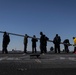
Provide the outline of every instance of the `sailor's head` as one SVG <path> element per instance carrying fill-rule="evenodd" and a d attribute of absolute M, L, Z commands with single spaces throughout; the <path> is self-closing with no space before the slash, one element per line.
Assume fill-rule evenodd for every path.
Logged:
<path fill-rule="evenodd" d="M 75 39 L 75 37 L 72 38 Z"/>
<path fill-rule="evenodd" d="M 58 34 L 55 35 L 58 36 Z"/>
<path fill-rule="evenodd" d="M 36 37 L 34 34 L 33 37 Z"/>
<path fill-rule="evenodd" d="M 5 35 L 8 33 L 5 31 L 4 34 Z"/>
<path fill-rule="evenodd" d="M 40 32 L 40 35 L 43 35 L 43 32 Z"/>
<path fill-rule="evenodd" d="M 27 36 L 27 34 L 24 35 Z"/>

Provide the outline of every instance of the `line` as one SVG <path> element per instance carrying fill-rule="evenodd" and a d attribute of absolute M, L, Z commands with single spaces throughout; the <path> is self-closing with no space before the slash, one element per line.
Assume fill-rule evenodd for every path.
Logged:
<path fill-rule="evenodd" d="M 2 57 L 1 56 L 0 61 L 4 60 L 8 58 L 8 56 L 4 57 Z"/>
<path fill-rule="evenodd" d="M 35 62 L 40 63 L 42 62 L 38 59 L 35 59 Z"/>

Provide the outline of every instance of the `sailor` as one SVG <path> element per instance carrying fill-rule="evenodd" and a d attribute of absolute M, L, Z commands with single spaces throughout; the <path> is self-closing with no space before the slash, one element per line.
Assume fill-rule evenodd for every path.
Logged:
<path fill-rule="evenodd" d="M 7 48 L 10 41 L 9 33 L 8 35 L 7 32 L 4 32 L 3 38 L 2 49 L 3 47 L 2 52 L 3 54 L 5 51 L 6 55 L 8 52 Z"/>
<path fill-rule="evenodd" d="M 68 49 L 69 43 L 70 45 L 69 39 L 65 39 L 63 42 L 64 46 L 65 53 L 66 51 L 68 54 L 69 50 L 69 47 Z"/>
<path fill-rule="evenodd" d="M 24 53 L 27 53 L 27 48 L 28 40 L 28 36 L 29 35 L 25 34 L 24 39 Z"/>
<path fill-rule="evenodd" d="M 76 51 L 76 37 L 73 37 L 74 46 L 74 50 L 73 53 L 75 53 Z"/>
<path fill-rule="evenodd" d="M 32 53 L 36 53 L 37 52 L 36 47 L 36 42 L 39 40 L 37 40 L 35 35 L 33 35 L 33 37 L 31 41 L 32 41 Z"/>
<path fill-rule="evenodd" d="M 57 33 L 56 35 L 53 40 L 53 41 L 55 48 L 55 53 L 57 53 L 57 49 L 59 54 L 60 52 L 60 44 L 61 40 L 60 35 L 59 37 Z"/>

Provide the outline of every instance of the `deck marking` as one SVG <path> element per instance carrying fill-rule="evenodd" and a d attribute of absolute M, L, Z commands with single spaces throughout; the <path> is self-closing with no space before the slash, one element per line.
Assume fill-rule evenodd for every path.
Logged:
<path fill-rule="evenodd" d="M 41 62 L 39 59 L 35 59 L 35 60 L 37 63 L 41 63 Z"/>

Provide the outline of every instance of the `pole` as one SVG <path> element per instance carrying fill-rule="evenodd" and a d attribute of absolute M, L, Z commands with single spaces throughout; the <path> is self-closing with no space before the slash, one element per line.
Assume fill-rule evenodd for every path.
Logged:
<path fill-rule="evenodd" d="M 24 35 L 12 33 L 7 32 L 8 34 L 18 36 L 24 37 Z M 72 44 L 67 44 L 69 46 L 75 46 Z M 5 31 L 0 31 L 0 33 L 3 33 L 7 31 Z M 48 40 L 48 42 L 54 42 L 52 40 Z M 66 44 L 66 43 L 61 42 L 60 44 Z M 33 38 L 34 37 L 28 36 L 29 38 Z M 39 40 L 41 39 L 39 38 L 35 38 Z"/>

